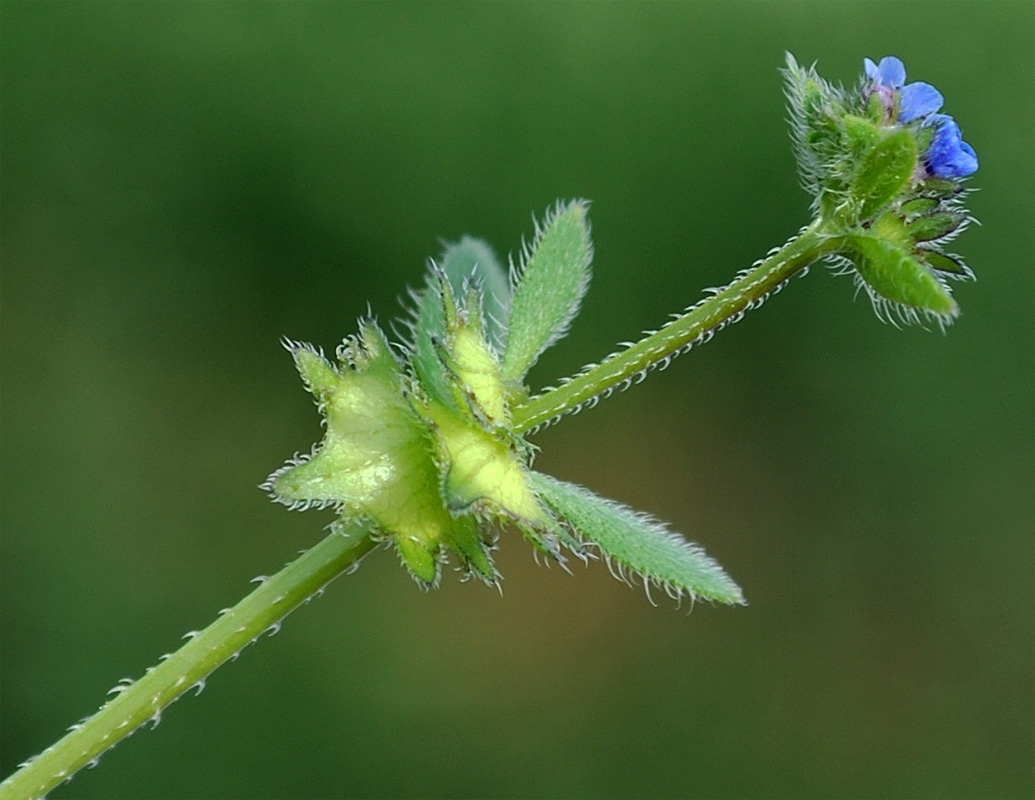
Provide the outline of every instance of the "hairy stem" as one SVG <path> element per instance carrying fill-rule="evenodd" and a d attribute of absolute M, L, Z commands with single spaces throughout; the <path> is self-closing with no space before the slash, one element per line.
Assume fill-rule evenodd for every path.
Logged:
<path fill-rule="evenodd" d="M 207 676 L 266 631 L 275 632 L 283 618 L 318 592 L 332 580 L 353 566 L 376 545 L 365 526 L 356 525 L 341 533 L 333 533 L 268 579 L 236 605 L 224 612 L 209 626 L 191 637 L 187 644 L 148 670 L 142 678 L 124 687 L 117 687 L 118 694 L 92 716 L 0 784 L 0 800 L 20 800 L 40 797 L 88 764 L 146 722 L 157 723 L 163 710 L 180 696 L 196 686 L 199 692 Z"/>
<path fill-rule="evenodd" d="M 117 689 L 117 695 L 68 734 L 0 784 L 0 800 L 18 800 L 41 797 L 145 723 L 157 723 L 163 710 L 185 692 L 202 687 L 208 675 L 267 630 L 274 632 L 283 618 L 352 566 L 375 546 L 366 526 L 358 524 L 345 531 L 333 533 L 260 586 L 178 650 L 147 671 L 140 680 Z M 815 222 L 784 246 L 656 332 L 566 381 L 516 407 L 512 412 L 516 433 L 526 432 L 567 414 L 643 375 L 735 320 L 816 260 L 837 251 L 842 243 Z"/>
<path fill-rule="evenodd" d="M 819 223 L 813 223 L 781 248 L 738 276 L 733 282 L 692 307 L 657 331 L 607 358 L 601 364 L 590 366 L 573 378 L 532 398 L 513 409 L 513 422 L 517 433 L 527 432 L 577 410 L 601 395 L 607 395 L 620 386 L 626 385 L 699 342 L 706 340 L 714 332 L 739 318 L 747 310 L 759 304 L 792 277 L 823 256 L 837 252 L 842 242 L 825 232 Z"/>

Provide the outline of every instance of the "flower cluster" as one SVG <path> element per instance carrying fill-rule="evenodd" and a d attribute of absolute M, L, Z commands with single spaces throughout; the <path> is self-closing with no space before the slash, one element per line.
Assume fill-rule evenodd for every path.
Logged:
<path fill-rule="evenodd" d="M 865 58 L 863 79 L 857 91 L 848 91 L 827 83 L 812 69 L 802 68 L 788 55 L 787 87 L 794 144 L 804 187 L 813 195 L 817 222 L 828 235 L 844 243 L 831 262 L 854 276 L 883 318 L 910 323 L 932 318 L 940 326 L 952 321 L 959 313 L 946 280 L 974 277 L 958 255 L 943 253 L 943 247 L 965 229 L 971 218 L 962 204 L 966 192 L 961 181 L 976 172 L 979 163 L 974 149 L 963 138 L 954 118 L 941 112 L 944 100 L 938 89 L 924 82 L 907 83 L 903 61 L 890 55 L 877 62 Z"/>

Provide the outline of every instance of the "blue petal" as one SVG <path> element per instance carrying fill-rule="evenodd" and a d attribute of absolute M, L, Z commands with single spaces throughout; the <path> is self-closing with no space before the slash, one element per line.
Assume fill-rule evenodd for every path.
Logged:
<path fill-rule="evenodd" d="M 876 64 L 870 58 L 864 58 L 864 69 L 866 77 L 875 82 L 880 82 L 880 71 Z"/>
<path fill-rule="evenodd" d="M 961 174 L 961 178 L 970 175 L 978 170 L 978 159 L 974 150 L 967 142 L 960 140 L 960 149 L 963 155 L 963 167 L 966 171 Z"/>
<path fill-rule="evenodd" d="M 921 82 L 916 82 L 907 85 L 902 89 L 901 100 L 901 109 L 899 120 L 904 123 L 927 116 L 938 111 L 942 107 L 943 98 L 939 91 L 929 84 Z"/>
<path fill-rule="evenodd" d="M 925 158 L 929 172 L 937 178 L 948 179 L 965 177 L 974 173 L 978 168 L 978 160 L 975 152 L 971 146 L 962 140 L 959 126 L 951 116 L 940 114 L 932 114 L 925 124 L 938 126 Z"/>
<path fill-rule="evenodd" d="M 903 62 L 896 57 L 888 56 L 881 60 L 878 68 L 880 75 L 880 82 L 885 85 L 895 88 L 900 88 L 904 84 L 906 76 L 905 68 Z"/>

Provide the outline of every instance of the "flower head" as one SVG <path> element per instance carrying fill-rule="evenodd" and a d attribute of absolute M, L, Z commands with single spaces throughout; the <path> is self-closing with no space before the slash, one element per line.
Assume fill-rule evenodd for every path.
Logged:
<path fill-rule="evenodd" d="M 932 85 L 920 82 L 906 83 L 906 68 L 899 58 L 887 55 L 878 62 L 864 59 L 864 76 L 858 91 L 843 90 L 826 82 L 813 69 L 803 69 L 789 56 L 787 72 L 792 131 L 803 182 L 814 198 L 813 210 L 824 224 L 845 237 L 846 247 L 834 260 L 866 290 L 880 315 L 909 323 L 933 318 L 940 326 L 952 321 L 959 312 L 946 279 L 966 279 L 974 276 L 959 256 L 942 251 L 972 220 L 963 203 L 966 193 L 959 180 L 976 172 L 979 163 L 973 148 L 963 140 L 954 118 L 941 112 L 943 97 Z"/>

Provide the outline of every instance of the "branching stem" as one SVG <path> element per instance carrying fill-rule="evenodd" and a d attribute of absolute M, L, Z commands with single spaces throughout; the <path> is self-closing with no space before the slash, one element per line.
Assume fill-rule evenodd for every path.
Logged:
<path fill-rule="evenodd" d="M 814 223 L 754 267 L 741 273 L 733 282 L 692 307 L 657 331 L 584 371 L 573 378 L 530 399 L 513 410 L 515 432 L 524 433 L 579 409 L 599 396 L 609 394 L 617 388 L 634 380 L 710 335 L 761 302 L 789 279 L 822 257 L 836 252 L 842 244 L 837 238 L 826 233 L 820 224 Z"/>
<path fill-rule="evenodd" d="M 335 532 L 273 576 L 175 652 L 149 670 L 141 679 L 124 687 L 100 710 L 0 784 L 0 800 L 23 800 L 42 796 L 148 721 L 157 722 L 163 710 L 188 690 L 201 687 L 209 674 L 266 631 L 274 631 L 284 617 L 356 563 L 376 545 L 365 526 L 358 525 L 343 533 Z M 735 320 L 816 260 L 837 251 L 841 243 L 815 223 L 758 264 L 651 335 L 586 370 L 556 388 L 552 388 L 516 407 L 513 412 L 515 433 L 528 432 L 630 382 Z"/>

